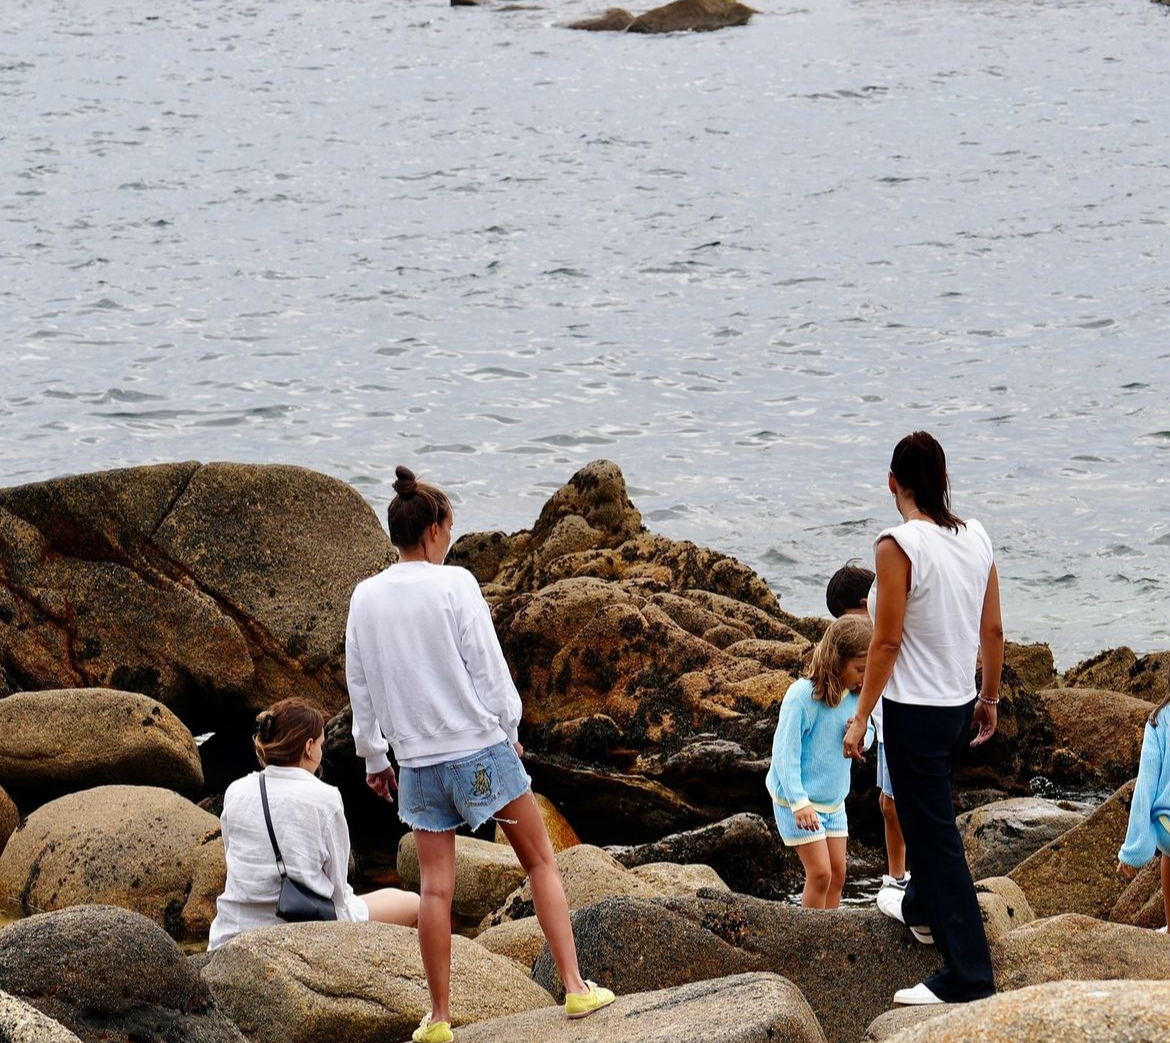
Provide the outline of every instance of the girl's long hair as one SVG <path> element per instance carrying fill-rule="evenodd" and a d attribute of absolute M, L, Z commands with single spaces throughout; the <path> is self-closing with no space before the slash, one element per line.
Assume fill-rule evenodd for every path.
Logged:
<path fill-rule="evenodd" d="M 1167 695 L 1153 710 L 1148 717 L 1148 723 L 1153 727 L 1157 727 L 1161 711 L 1165 709 L 1170 703 L 1170 690 Z M 1170 666 L 1168 666 L 1168 684 L 1170 684 Z"/>
<path fill-rule="evenodd" d="M 957 532 L 965 522 L 951 511 L 949 482 L 945 454 L 940 444 L 929 432 L 917 431 L 903 438 L 894 449 L 889 469 L 899 485 L 913 492 L 915 506 L 939 526 Z"/>
<path fill-rule="evenodd" d="M 845 692 L 842 677 L 845 667 L 849 661 L 867 653 L 873 633 L 872 626 L 866 618 L 859 615 L 845 615 L 833 621 L 829 626 L 813 652 L 807 675 L 813 686 L 813 697 L 831 707 L 837 707 L 841 702 Z"/>

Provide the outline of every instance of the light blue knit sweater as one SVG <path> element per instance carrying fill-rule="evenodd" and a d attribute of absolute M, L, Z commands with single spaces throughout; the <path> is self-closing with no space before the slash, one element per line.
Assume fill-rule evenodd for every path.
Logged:
<path fill-rule="evenodd" d="M 1132 867 L 1141 867 L 1150 861 L 1157 852 L 1154 822 L 1165 815 L 1164 827 L 1170 832 L 1170 707 L 1160 713 L 1157 728 L 1147 722 L 1144 731 L 1138 774 L 1131 804 L 1126 838 L 1118 854 L 1119 861 Z"/>
<path fill-rule="evenodd" d="M 766 786 L 775 803 L 788 806 L 795 812 L 809 806 L 826 813 L 840 809 L 849 790 L 852 761 L 843 756 L 843 743 L 848 720 L 856 714 L 858 695 L 848 691 L 837 708 L 813 698 L 813 685 L 810 679 L 801 679 L 788 688 L 781 706 Z M 872 745 L 876 733 L 871 720 L 868 727 L 864 745 L 866 750 Z"/>

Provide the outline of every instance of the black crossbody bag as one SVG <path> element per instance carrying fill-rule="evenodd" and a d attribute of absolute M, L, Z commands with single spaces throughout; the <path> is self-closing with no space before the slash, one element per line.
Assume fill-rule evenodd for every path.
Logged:
<path fill-rule="evenodd" d="M 329 921 L 338 919 L 332 899 L 321 896 L 288 875 L 273 828 L 268 801 L 265 776 L 262 771 L 259 775 L 260 791 L 264 815 L 281 882 L 276 911 L 277 917 L 288 922 Z"/>

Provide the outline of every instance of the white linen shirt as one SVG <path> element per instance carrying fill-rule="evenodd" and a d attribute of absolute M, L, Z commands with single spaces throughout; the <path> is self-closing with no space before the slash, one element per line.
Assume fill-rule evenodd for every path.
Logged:
<path fill-rule="evenodd" d="M 367 905 L 354 893 L 347 880 L 350 840 L 339 791 L 300 767 L 269 766 L 264 769 L 273 827 L 289 876 L 322 896 L 332 896 L 338 920 L 363 921 L 370 919 Z M 212 951 L 247 929 L 281 924 L 275 912 L 281 883 L 264 817 L 257 771 L 230 784 L 225 794 L 223 811 L 220 817 L 227 869 L 225 892 L 217 899 L 217 914 L 211 925 L 208 949 Z"/>
<path fill-rule="evenodd" d="M 508 741 L 516 743 L 522 705 L 499 644 L 489 608 L 472 573 L 460 567 L 413 561 L 396 564 L 359 584 L 352 595 L 346 631 L 346 668 L 356 752 L 365 759 L 368 774 L 379 773 L 389 766 L 387 747 L 392 744 L 399 766 L 419 767 Z"/>

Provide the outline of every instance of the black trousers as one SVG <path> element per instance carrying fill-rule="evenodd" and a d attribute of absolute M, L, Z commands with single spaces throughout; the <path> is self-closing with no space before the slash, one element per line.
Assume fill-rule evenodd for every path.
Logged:
<path fill-rule="evenodd" d="M 956 707 L 923 706 L 883 701 L 884 750 L 893 786 L 897 812 L 913 873 L 901 908 L 908 925 L 928 924 L 945 964 L 924 983 L 946 1002 L 959 1002 L 986 997 L 995 993 L 990 954 L 976 893 L 956 823 L 952 794 L 953 773 L 961 751 L 969 740 L 969 732 L 975 701 Z"/>

